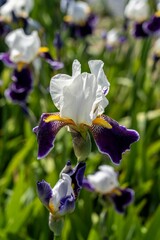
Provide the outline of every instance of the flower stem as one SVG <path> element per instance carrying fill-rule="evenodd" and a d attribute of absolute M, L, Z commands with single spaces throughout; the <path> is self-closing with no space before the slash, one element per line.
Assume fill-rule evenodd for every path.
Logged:
<path fill-rule="evenodd" d="M 53 240 L 60 240 L 62 238 L 59 236 L 55 236 L 54 234 Z"/>

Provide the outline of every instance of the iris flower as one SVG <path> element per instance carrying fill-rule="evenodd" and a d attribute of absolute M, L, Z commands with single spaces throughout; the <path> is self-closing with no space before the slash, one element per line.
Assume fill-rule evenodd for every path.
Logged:
<path fill-rule="evenodd" d="M 100 60 L 93 60 L 89 61 L 89 65 L 91 73 L 81 73 L 81 65 L 78 60 L 74 60 L 72 67 L 72 76 L 64 74 L 55 75 L 51 80 L 50 85 L 50 94 L 55 105 L 59 110 L 59 112 L 53 113 L 46 113 L 42 114 L 39 126 L 37 126 L 32 130 L 36 133 L 38 141 L 38 159 L 45 157 L 51 150 L 54 146 L 56 135 L 62 127 L 67 126 L 70 132 L 76 134 L 76 142 L 77 148 L 80 142 L 79 152 L 83 152 L 83 147 L 85 147 L 85 141 L 89 136 L 88 131 L 90 131 L 100 152 L 109 156 L 114 163 L 119 164 L 123 152 L 130 148 L 130 144 L 138 140 L 139 136 L 136 131 L 127 129 L 123 126 L 119 125 L 116 121 L 103 114 L 105 108 L 108 104 L 108 100 L 105 98 L 109 90 L 109 83 L 103 70 L 103 62 Z M 82 143 L 84 140 L 84 146 Z"/>
<path fill-rule="evenodd" d="M 54 60 L 51 56 L 47 47 L 41 47 L 40 39 L 37 31 L 33 31 L 30 35 L 25 34 L 24 29 L 17 29 L 6 35 L 5 42 L 8 45 L 9 51 L 4 53 L 0 53 L 0 60 L 10 67 L 14 69 L 12 76 L 13 81 L 9 88 L 6 90 L 5 95 L 10 98 L 14 102 L 21 103 L 22 105 L 26 104 L 25 102 L 29 92 L 31 91 L 33 83 L 32 75 L 29 66 L 35 59 L 36 57 L 40 56 L 45 59 L 48 64 L 55 70 L 59 69 L 63 67 L 63 63 Z"/>
<path fill-rule="evenodd" d="M 143 27 L 143 23 L 149 18 L 149 5 L 147 1 L 145 0 L 130 0 L 126 6 L 124 12 L 125 17 L 130 20 L 134 23 L 133 30 L 133 35 L 136 37 L 146 37 L 149 35 L 144 31 Z"/>
<path fill-rule="evenodd" d="M 60 223 L 58 220 L 62 219 L 66 214 L 71 213 L 74 211 L 75 207 L 75 203 L 78 196 L 79 192 L 82 187 L 82 183 L 85 169 L 85 163 L 83 162 L 78 163 L 73 169 L 69 160 L 66 165 L 62 171 L 60 175 L 60 178 L 52 190 L 50 184 L 43 180 L 37 183 L 37 191 L 39 198 L 45 207 L 49 210 L 50 214 L 49 221 L 50 228 L 55 232 L 55 230 L 57 231 L 56 227 L 55 227 L 57 222 Z"/>
<path fill-rule="evenodd" d="M 0 14 L 1 18 L 8 21 L 12 21 L 13 14 L 13 12 L 16 17 L 27 17 L 32 9 L 33 7 L 33 0 L 8 0 L 1 6 L 0 10 Z"/>
<path fill-rule="evenodd" d="M 25 34 L 24 30 L 20 28 L 21 29 L 18 29 L 14 30 L 7 35 L 5 39 L 5 43 L 7 44 L 9 48 L 9 52 L 0 54 L 0 58 L 4 63 L 9 65 L 10 66 L 14 66 L 19 70 L 21 70 L 24 66 L 29 64 L 38 56 L 45 58 L 45 59 L 51 66 L 52 67 L 57 70 L 63 67 L 63 63 L 56 61 L 54 61 L 49 53 L 49 49 L 46 47 L 41 46 L 40 37 L 39 39 L 38 32 L 34 31 L 30 34 Z"/>
<path fill-rule="evenodd" d="M 134 195 L 134 191 L 131 189 L 127 188 L 123 189 L 119 187 L 119 183 L 118 181 L 117 174 L 114 170 L 113 167 L 105 165 L 101 165 L 96 173 L 88 175 L 87 178 L 83 178 L 83 187 L 90 191 L 92 191 L 98 193 L 102 195 L 104 199 L 107 197 L 112 201 L 114 205 L 116 210 L 120 213 L 124 212 L 126 206 L 130 204 L 133 200 Z"/>
<path fill-rule="evenodd" d="M 89 34 L 92 34 L 93 31 L 97 22 L 97 17 L 92 13 L 91 12 L 90 6 L 85 2 L 81 1 L 69 1 L 66 9 L 67 11 L 67 13 L 65 17 L 64 16 L 64 21 L 66 25 L 70 30 L 71 36 L 76 38 L 79 37 L 84 37 Z M 61 5 L 63 5 L 62 3 Z"/>

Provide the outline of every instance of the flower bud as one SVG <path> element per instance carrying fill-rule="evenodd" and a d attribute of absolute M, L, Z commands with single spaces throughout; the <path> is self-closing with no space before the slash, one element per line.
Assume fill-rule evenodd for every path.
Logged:
<path fill-rule="evenodd" d="M 74 152 L 76 156 L 78 161 L 83 161 L 87 158 L 91 151 L 91 141 L 90 136 L 88 132 L 86 132 L 86 136 L 84 137 L 82 136 L 80 132 L 75 131 L 71 131 L 72 138 L 73 144 Z"/>
<path fill-rule="evenodd" d="M 49 226 L 50 230 L 54 233 L 54 236 L 60 236 L 63 228 L 64 223 L 64 219 L 62 218 L 55 219 L 51 213 L 50 212 L 49 219 Z"/>

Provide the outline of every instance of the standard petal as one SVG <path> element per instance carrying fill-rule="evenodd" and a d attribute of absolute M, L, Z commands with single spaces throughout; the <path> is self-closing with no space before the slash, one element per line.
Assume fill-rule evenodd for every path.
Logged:
<path fill-rule="evenodd" d="M 120 192 L 118 194 L 114 193 L 110 195 L 111 199 L 113 202 L 115 206 L 115 208 L 119 213 L 123 213 L 125 211 L 125 207 L 129 205 L 133 200 L 134 196 L 134 191 L 132 189 L 126 188 L 128 189 L 118 189 L 116 190 Z"/>
<path fill-rule="evenodd" d="M 98 148 L 100 152 L 101 152 L 108 155 L 115 164 L 119 164 L 122 157 L 122 153 L 130 149 L 130 145 L 134 142 L 138 141 L 139 137 L 139 134 L 134 130 L 127 129 L 126 127 L 120 125 L 114 120 L 108 117 L 109 116 L 102 115 L 100 118 L 104 119 L 107 122 L 113 127 L 111 128 L 106 128 L 100 125 L 97 125 L 93 124 L 91 128 L 90 128 Z"/>
<path fill-rule="evenodd" d="M 78 60 L 74 60 L 72 66 L 72 76 L 75 77 L 79 75 L 80 73 L 81 75 L 81 65 L 79 61 Z"/>
<path fill-rule="evenodd" d="M 71 83 L 73 79 L 72 78 L 71 76 L 64 74 L 59 74 L 55 75 L 51 80 L 50 85 L 50 91 L 51 97 L 56 107 L 60 110 L 60 106 L 62 105 L 63 95 L 63 88 Z"/>
<path fill-rule="evenodd" d="M 91 73 L 94 74 L 98 81 L 98 84 L 101 85 L 103 93 L 106 95 L 108 93 L 110 84 L 109 83 L 107 78 L 103 70 L 104 63 L 102 62 L 104 61 L 98 60 L 92 60 L 88 62 L 90 69 Z"/>
<path fill-rule="evenodd" d="M 56 120 L 56 116 L 60 116 L 59 115 L 58 113 L 53 114 L 45 113 L 43 114 L 42 114 L 39 126 L 36 126 L 33 130 L 34 133 L 36 133 L 38 142 L 38 159 L 40 159 L 46 156 L 51 150 L 54 146 L 54 143 L 56 135 L 60 129 L 69 123 L 61 121 L 60 120 Z M 46 120 L 49 119 L 49 121 Z M 50 119 L 51 117 L 51 121 Z"/>
<path fill-rule="evenodd" d="M 64 87 L 63 94 L 63 100 L 60 111 L 62 117 L 71 118 L 77 124 L 82 124 L 91 125 L 93 118 L 92 120 L 93 114 L 93 106 L 94 106 L 100 102 L 102 98 L 102 94 L 100 94 L 97 99 L 96 95 L 98 90 L 97 89 L 98 87 L 96 79 L 94 75 L 93 74 L 85 73 L 80 74 L 82 75 L 78 75 L 70 85 Z"/>
<path fill-rule="evenodd" d="M 46 181 L 42 180 L 43 181 L 37 182 L 37 191 L 39 198 L 44 205 L 48 208 L 50 199 L 51 199 L 52 195 L 52 189 L 50 185 L 50 183 L 49 185 Z"/>

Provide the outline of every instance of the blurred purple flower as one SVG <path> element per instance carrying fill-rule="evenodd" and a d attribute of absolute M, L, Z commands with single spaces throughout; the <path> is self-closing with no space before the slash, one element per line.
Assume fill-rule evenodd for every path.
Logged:
<path fill-rule="evenodd" d="M 125 207 L 129 205 L 133 200 L 134 195 L 134 191 L 133 190 L 128 188 L 124 189 L 120 188 L 119 185 L 117 177 L 117 173 L 114 171 L 113 167 L 105 165 L 101 165 L 96 173 L 88 175 L 87 177 L 83 179 L 83 187 L 87 189 L 89 191 L 95 192 L 101 194 L 104 199 L 108 198 L 112 201 L 114 205 L 116 210 L 120 213 L 122 213 L 125 211 Z"/>

